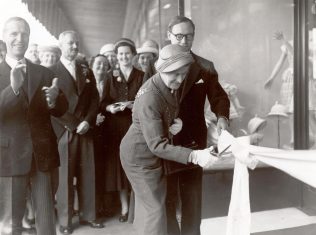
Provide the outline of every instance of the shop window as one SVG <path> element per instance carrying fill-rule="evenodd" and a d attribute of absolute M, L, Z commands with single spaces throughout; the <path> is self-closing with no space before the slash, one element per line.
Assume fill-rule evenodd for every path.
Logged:
<path fill-rule="evenodd" d="M 234 0 L 185 0 L 185 14 L 192 19 L 196 26 L 196 33 L 192 51 L 214 62 L 219 75 L 219 81 L 229 94 L 231 101 L 231 130 L 234 135 L 243 135 L 252 131 L 260 131 L 265 136 L 259 145 L 271 147 L 293 149 L 294 134 L 293 129 L 293 61 L 294 51 L 293 46 L 294 24 L 294 0 Z M 256 117 L 265 120 L 266 124 L 254 129 L 247 124 Z"/>

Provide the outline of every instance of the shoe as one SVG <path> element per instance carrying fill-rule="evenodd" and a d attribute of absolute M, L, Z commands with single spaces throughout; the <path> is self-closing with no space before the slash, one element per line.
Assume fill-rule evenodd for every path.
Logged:
<path fill-rule="evenodd" d="M 35 225 L 35 218 L 30 219 L 26 217 L 24 219 L 27 224 L 31 227 L 34 227 Z"/>
<path fill-rule="evenodd" d="M 65 226 L 61 226 L 60 225 L 59 230 L 62 234 L 67 235 L 72 234 L 73 230 L 70 226 L 64 227 Z"/>
<path fill-rule="evenodd" d="M 121 214 L 119 217 L 119 222 L 123 222 L 122 223 L 127 221 L 128 219 L 128 213 L 124 214 L 125 215 Z"/>
<path fill-rule="evenodd" d="M 73 218 L 75 216 L 79 216 L 79 210 L 73 210 Z"/>
<path fill-rule="evenodd" d="M 27 228 L 23 227 L 22 230 L 22 234 L 32 235 L 36 235 L 37 233 L 36 234 L 36 229 L 32 227 L 31 228 Z"/>
<path fill-rule="evenodd" d="M 103 228 L 105 227 L 104 224 L 95 220 L 91 221 L 80 221 L 79 223 L 82 225 L 88 225 L 92 228 L 96 228 L 97 229 Z"/>

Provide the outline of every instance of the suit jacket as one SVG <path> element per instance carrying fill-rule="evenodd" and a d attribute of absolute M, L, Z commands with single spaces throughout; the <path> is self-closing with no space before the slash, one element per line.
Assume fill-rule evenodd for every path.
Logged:
<path fill-rule="evenodd" d="M 192 53 L 195 62 L 190 67 L 189 72 L 180 89 L 181 93 L 179 117 L 183 122 L 182 130 L 174 137 L 174 143 L 184 146 L 192 145 L 196 145 L 196 148 L 202 149 L 206 147 L 207 131 L 204 114 L 204 107 L 206 96 L 211 104 L 211 110 L 215 113 L 217 117 L 223 116 L 229 119 L 229 110 L 230 104 L 228 96 L 218 81 L 218 75 L 214 67 L 213 63 Z"/>
<path fill-rule="evenodd" d="M 27 70 L 26 74 L 28 82 L 28 94 L 21 92 L 16 97 L 10 85 L 10 74 L 11 68 L 4 60 L 0 65 L 0 141 L 1 146 L 0 151 L 0 176 L 8 176 L 25 175 L 30 171 L 33 155 L 35 160 L 37 168 L 41 171 L 48 171 L 59 166 L 59 158 L 56 137 L 53 130 L 50 119 L 51 115 L 58 117 L 64 114 L 68 107 L 67 101 L 61 92 L 57 99 L 56 106 L 52 109 L 48 108 L 45 95 L 41 88 L 44 86 L 51 86 L 54 76 L 52 72 L 42 66 L 34 64 L 26 59 Z"/>
<path fill-rule="evenodd" d="M 87 121 L 92 128 L 95 124 L 98 110 L 99 102 L 99 97 L 93 72 L 84 65 L 80 64 L 76 61 L 76 82 L 74 79 L 62 63 L 59 61 L 56 65 L 52 66 L 51 69 L 59 79 L 58 84 L 60 88 L 64 93 L 69 103 L 69 107 L 66 113 L 61 117 L 57 118 L 53 118 L 53 123 L 54 129 L 58 138 L 60 138 L 66 130 L 75 131 L 78 124 L 83 121 Z"/>

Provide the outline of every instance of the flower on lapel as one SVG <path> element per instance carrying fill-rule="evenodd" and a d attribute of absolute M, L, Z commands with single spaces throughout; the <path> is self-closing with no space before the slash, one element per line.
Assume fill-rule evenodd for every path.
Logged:
<path fill-rule="evenodd" d="M 113 70 L 113 75 L 114 77 L 118 77 L 120 74 L 119 70 L 118 69 L 114 69 L 116 70 Z"/>
<path fill-rule="evenodd" d="M 117 76 L 117 81 L 120 82 L 122 82 L 122 78 L 119 76 L 118 78 Z"/>
<path fill-rule="evenodd" d="M 88 79 L 85 80 L 86 83 L 90 83 L 90 80 Z"/>

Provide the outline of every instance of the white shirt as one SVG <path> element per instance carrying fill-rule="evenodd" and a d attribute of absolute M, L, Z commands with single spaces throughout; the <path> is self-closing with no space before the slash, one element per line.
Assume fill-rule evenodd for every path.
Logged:
<path fill-rule="evenodd" d="M 18 61 L 18 60 L 12 58 L 7 55 L 6 54 L 5 60 L 7 64 L 11 67 L 11 69 L 16 67 L 16 66 L 19 62 L 23 64 L 26 64 L 26 59 L 24 58 Z M 25 70 L 24 72 L 26 72 Z"/>
<path fill-rule="evenodd" d="M 104 85 L 104 81 L 101 81 L 96 83 L 99 94 L 100 100 L 102 98 Z"/>
<path fill-rule="evenodd" d="M 76 79 L 75 63 L 74 59 L 73 61 L 72 61 L 65 59 L 67 58 L 61 57 L 60 60 L 61 62 L 66 68 L 72 76 L 74 79 L 75 81 Z"/>

